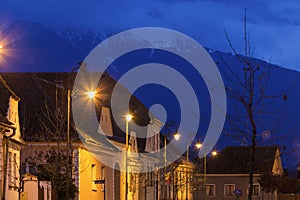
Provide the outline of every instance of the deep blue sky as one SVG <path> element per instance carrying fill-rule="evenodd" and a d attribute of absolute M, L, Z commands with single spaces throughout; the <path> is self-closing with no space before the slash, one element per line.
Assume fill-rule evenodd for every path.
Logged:
<path fill-rule="evenodd" d="M 85 1 L 79 0 L 56 0 L 50 1 L 30 0 L 26 1 L 14 0 L 0 1 L 0 24 L 9 24 L 17 20 L 26 20 L 42 22 L 57 27 L 65 28 L 70 26 L 82 29 L 94 29 L 100 31 L 106 29 L 110 29 L 117 32 L 132 28 L 146 26 L 156 26 L 174 29 L 182 32 L 194 38 L 202 45 L 220 50 L 226 51 L 230 50 L 224 34 L 224 29 L 228 32 L 232 41 L 240 53 L 243 48 L 243 24 L 244 8 L 248 8 L 248 25 L 251 37 L 251 43 L 256 57 L 269 60 L 273 63 L 289 68 L 300 70 L 300 56 L 298 55 L 300 51 L 300 43 L 298 40 L 300 33 L 300 3 L 296 0 L 283 1 L 277 0 L 266 1 L 258 0 L 245 1 L 235 0 L 145 0 L 135 0 L 131 1 L 121 0 L 116 1 L 106 0 L 102 1 L 96 0 L 89 0 Z"/>
<path fill-rule="evenodd" d="M 248 24 L 248 29 L 250 33 L 251 45 L 255 57 L 262 58 L 275 64 L 300 71 L 300 1 L 296 0 L 283 1 L 281 0 L 249 0 L 245 1 L 241 0 L 29 0 L 25 1 L 17 0 L 0 0 L 0 29 L 16 21 L 26 21 L 41 22 L 59 29 L 73 28 L 83 30 L 91 29 L 99 32 L 109 30 L 115 33 L 133 28 L 149 26 L 153 26 L 169 28 L 179 31 L 195 39 L 202 45 L 211 48 L 227 52 L 231 51 L 227 41 L 226 40 L 224 30 L 228 33 L 232 41 L 238 52 L 242 53 L 243 49 L 243 21 L 245 8 L 247 8 Z M 291 116 L 291 120 L 284 120 L 288 125 L 297 119 L 297 109 L 292 108 L 286 116 Z M 294 93 L 289 97 L 292 101 L 297 102 L 299 92 L 293 90 Z M 282 86 L 282 80 L 278 77 L 275 82 Z M 56 58 L 62 63 L 64 54 L 62 57 Z M 274 91 L 278 91 L 278 85 L 274 85 Z M 18 59 L 25 62 L 27 58 L 17 58 Z M 288 133 L 286 138 L 290 139 L 292 137 Z M 291 160 L 296 162 L 293 156 Z M 289 127 L 288 130 L 294 130 Z M 288 115 L 291 111 L 292 115 Z"/>

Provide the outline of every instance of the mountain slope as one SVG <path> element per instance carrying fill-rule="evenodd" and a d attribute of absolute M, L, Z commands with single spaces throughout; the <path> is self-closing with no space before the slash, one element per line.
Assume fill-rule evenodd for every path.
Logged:
<path fill-rule="evenodd" d="M 61 30 L 45 24 L 29 22 L 16 22 L 8 26 L 6 25 L 0 25 L 0 45 L 5 46 L 0 51 L 0 72 L 16 72 L 20 71 L 24 72 L 41 71 L 70 71 L 78 62 L 83 61 L 85 57 L 95 46 L 114 33 L 111 31 L 105 31 L 100 33 L 72 28 Z M 258 118 L 259 132 L 263 145 L 280 145 L 282 152 L 284 161 L 290 169 L 295 169 L 299 159 L 294 157 L 300 154 L 300 114 L 299 110 L 300 94 L 300 89 L 299 72 L 283 68 L 276 66 L 272 66 L 271 76 L 269 82 L 269 86 L 266 90 L 271 101 L 278 96 L 277 101 L 265 109 L 271 114 Z M 232 83 L 234 77 L 226 67 L 222 59 L 229 65 L 233 67 L 235 73 L 242 75 L 242 66 L 235 55 L 211 50 L 207 49 L 213 59 L 217 64 L 224 80 L 226 87 L 238 90 L 238 85 Z M 148 61 L 161 60 L 167 58 L 163 56 L 159 57 L 160 52 L 156 52 L 146 53 L 146 57 L 133 55 L 127 59 L 121 59 L 110 68 L 110 71 L 114 73 L 115 78 L 119 78 L 126 71 L 125 68 Z M 205 101 L 209 101 L 207 90 L 204 84 L 191 74 L 186 73 L 190 79 L 198 85 L 196 89 L 200 97 L 204 97 L 204 105 L 201 105 L 201 118 L 204 122 L 200 123 L 200 128 L 199 132 L 205 132 L 210 118 L 210 110 Z M 145 104 L 149 106 L 154 102 L 159 102 L 156 98 L 165 96 L 165 100 L 160 102 L 166 105 L 171 105 L 170 100 L 172 96 L 165 93 L 158 92 L 160 88 L 155 87 L 154 96 L 140 92 L 135 95 Z M 221 148 L 228 145 L 243 145 L 243 138 L 227 136 L 225 130 L 215 148 Z M 233 103 L 228 99 L 228 107 L 227 114 L 239 117 L 235 112 Z M 262 65 L 271 65 L 263 61 L 258 60 L 256 61 Z M 230 129 L 232 125 L 227 121 L 225 127 Z M 263 138 L 265 132 L 271 132 L 267 137 Z M 176 66 L 176 62 L 172 61 L 168 64 Z M 287 100 L 281 99 L 282 95 L 286 95 Z M 177 109 L 169 108 L 172 112 Z M 129 60 L 134 57 L 134 61 Z M 5 59 L 4 63 L 1 57 Z M 163 95 L 155 95 L 159 93 Z M 173 112 L 171 116 L 175 116 Z"/>

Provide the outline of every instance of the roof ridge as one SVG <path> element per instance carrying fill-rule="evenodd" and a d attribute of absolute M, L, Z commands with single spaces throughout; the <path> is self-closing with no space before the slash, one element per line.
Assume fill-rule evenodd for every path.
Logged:
<path fill-rule="evenodd" d="M 47 84 L 51 85 L 55 87 L 57 87 L 61 89 L 66 90 L 66 88 L 64 88 L 64 87 L 54 83 L 43 78 L 39 77 L 35 74 L 32 75 L 39 80 L 40 80 L 46 83 Z"/>
<path fill-rule="evenodd" d="M 31 75 L 32 80 L 33 78 L 34 83 L 38 89 L 44 96 L 47 102 L 49 102 L 50 105 L 53 106 L 53 101 L 52 103 L 51 99 L 44 88 L 40 82 L 40 80 L 38 76 L 34 73 L 32 74 Z"/>

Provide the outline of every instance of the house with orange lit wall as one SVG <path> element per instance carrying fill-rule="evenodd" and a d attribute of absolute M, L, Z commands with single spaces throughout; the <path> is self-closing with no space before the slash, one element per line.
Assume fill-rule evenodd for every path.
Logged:
<path fill-rule="evenodd" d="M 20 169 L 20 154 L 21 148 L 24 143 L 21 137 L 20 131 L 19 116 L 19 105 L 20 97 L 14 92 L 6 81 L 5 78 L 0 75 L 0 156 L 0 195 L 2 199 L 10 200 L 14 200 L 19 198 L 19 192 L 21 187 L 20 182 L 21 182 Z"/>
<path fill-rule="evenodd" d="M 109 157 L 113 156 L 111 146 L 121 151 L 125 149 L 125 134 L 114 122 L 109 105 L 109 100 L 114 81 L 107 75 L 104 80 L 100 80 L 99 85 L 101 92 L 95 99 L 96 110 L 99 121 L 99 126 L 102 130 L 98 137 L 103 136 L 112 144 L 109 147 L 105 146 L 101 146 L 101 141 L 94 138 L 85 138 L 85 140 L 80 140 L 76 128 L 73 123 L 73 119 L 71 119 L 70 136 L 71 149 L 70 154 L 72 165 L 72 178 L 78 190 L 75 199 L 125 199 L 126 187 L 125 180 L 126 174 L 122 169 L 125 165 L 111 159 L 110 163 L 103 163 L 103 159 L 97 154 L 86 147 L 86 142 L 97 146 L 96 150 L 101 152 L 101 156 L 105 157 Z M 45 110 L 55 117 L 55 110 L 59 110 L 63 115 L 67 115 L 67 103 L 68 81 L 73 81 L 75 77 L 75 73 L 5 73 L 3 76 L 12 89 L 16 91 L 20 96 L 22 100 L 20 104 L 20 114 L 21 134 L 26 143 L 22 151 L 22 171 L 25 175 L 28 172 L 34 173 L 27 163 L 27 158 L 35 152 L 48 150 L 59 143 L 60 147 L 65 148 L 67 144 L 65 135 L 67 130 L 62 129 L 60 142 L 47 133 L 42 131 L 41 122 L 48 121 L 43 114 Z M 148 163 L 140 163 L 139 158 L 135 157 L 129 156 L 129 167 L 136 163 L 140 166 L 147 166 L 155 172 L 143 175 L 132 173 L 128 173 L 128 199 L 155 199 L 161 189 L 159 181 L 158 172 L 156 168 L 156 160 L 153 156 L 148 158 Z M 144 138 L 137 138 L 135 131 L 129 127 L 129 146 L 130 152 L 156 152 L 160 147 L 160 143 L 159 132 L 162 125 L 156 118 L 152 122 L 149 126 L 146 135 L 151 133 L 152 137 Z M 134 100 L 132 113 L 135 113 L 135 120 L 140 124 L 149 124 L 149 118 L 145 117 L 149 111 L 136 100 Z"/>

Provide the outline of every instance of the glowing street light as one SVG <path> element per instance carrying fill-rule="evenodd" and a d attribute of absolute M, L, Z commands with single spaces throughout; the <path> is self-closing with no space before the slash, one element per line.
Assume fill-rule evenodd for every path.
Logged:
<path fill-rule="evenodd" d="M 128 114 L 124 117 L 126 118 L 126 122 L 130 122 L 132 119 L 132 115 L 130 114 Z"/>
<path fill-rule="evenodd" d="M 0 44 L 0 61 L 1 63 L 4 59 L 3 54 L 5 54 L 4 50 L 5 52 L 4 46 Z"/>
<path fill-rule="evenodd" d="M 175 136 L 173 136 L 176 141 L 178 141 L 180 138 L 181 136 L 178 132 L 173 135 Z"/>
<path fill-rule="evenodd" d="M 126 187 L 125 191 L 126 189 L 125 194 L 125 200 L 129 199 L 128 198 L 128 171 L 127 173 L 128 168 L 127 164 L 128 150 L 128 141 L 129 129 L 128 131 L 129 127 L 129 123 L 132 119 L 134 117 L 130 114 L 126 114 L 128 115 L 125 115 L 126 123 L 126 144 L 125 148 L 126 154 L 125 161 L 126 173 L 125 171 L 126 175 L 125 180 Z"/>
<path fill-rule="evenodd" d="M 164 171 L 163 186 L 163 191 L 162 191 L 163 193 L 164 199 L 168 198 L 166 197 L 167 193 L 165 191 L 166 188 L 165 187 L 166 176 L 167 172 L 166 174 L 167 162 L 167 136 L 170 136 L 168 135 L 170 134 L 166 135 L 165 133 L 164 138 Z M 181 135 L 177 132 L 173 135 L 173 137 L 177 142 L 180 139 Z"/>
<path fill-rule="evenodd" d="M 68 80 L 67 97 L 67 171 L 67 176 L 68 180 L 67 181 L 69 181 L 70 176 L 70 175 L 73 176 L 69 173 L 71 172 L 69 168 L 70 168 L 70 153 L 73 153 L 69 151 L 71 146 L 70 143 L 70 132 L 71 124 L 70 126 L 71 118 L 71 104 L 72 92 L 73 92 L 70 85 L 70 79 L 72 74 L 68 76 Z M 66 199 L 69 199 L 69 182 L 66 183 Z M 79 63 L 79 66 L 74 67 L 71 71 L 71 73 L 75 72 L 85 63 Z M 90 97 L 90 96 L 89 92 L 85 93 Z M 95 96 L 95 93 L 94 94 Z"/>
<path fill-rule="evenodd" d="M 213 150 L 212 152 L 212 156 L 214 156 L 214 157 L 218 155 L 216 154 L 218 154 L 216 150 Z"/>
<path fill-rule="evenodd" d="M 204 155 L 204 159 L 203 168 L 204 166 L 203 172 L 203 176 L 204 188 L 206 188 L 206 183 L 207 167 L 207 154 Z M 195 145 L 195 146 L 197 149 L 201 149 L 203 146 L 201 142 L 199 140 Z M 212 156 L 215 157 L 217 156 L 218 152 L 215 150 L 214 149 L 211 153 Z M 204 194 L 204 199 L 206 199 L 206 197 Z"/>
<path fill-rule="evenodd" d="M 202 147 L 202 144 L 199 140 L 195 145 L 196 148 L 199 149 Z"/>
<path fill-rule="evenodd" d="M 95 97 L 96 93 L 95 91 L 90 91 L 86 92 L 87 96 L 91 99 L 93 99 Z"/>

